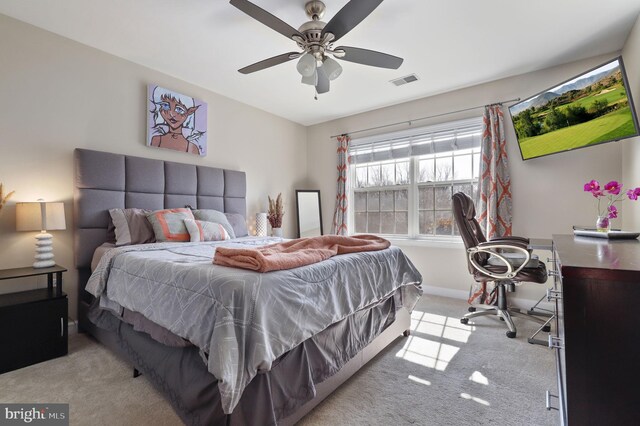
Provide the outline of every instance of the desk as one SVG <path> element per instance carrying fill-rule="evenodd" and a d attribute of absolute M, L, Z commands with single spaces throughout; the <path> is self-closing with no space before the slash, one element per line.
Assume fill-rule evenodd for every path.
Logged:
<path fill-rule="evenodd" d="M 637 320 L 640 307 L 640 240 L 607 240 L 569 235 L 553 235 L 554 256 L 559 274 L 555 277 L 559 292 L 556 296 L 557 323 L 555 339 L 552 341 L 556 355 L 561 415 L 562 422 L 571 425 L 636 425 L 640 416 L 640 398 L 637 387 L 640 379 L 640 325 Z"/>
<path fill-rule="evenodd" d="M 552 251 L 552 240 L 550 239 L 545 239 L 531 238 L 529 241 L 529 247 L 534 250 L 545 250 Z"/>

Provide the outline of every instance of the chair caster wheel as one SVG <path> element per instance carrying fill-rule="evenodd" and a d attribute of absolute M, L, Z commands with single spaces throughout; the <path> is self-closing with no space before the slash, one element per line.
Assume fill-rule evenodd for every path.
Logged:
<path fill-rule="evenodd" d="M 550 332 L 551 330 L 551 326 L 549 325 L 547 325 L 543 327 L 542 330 L 544 332 Z"/>
<path fill-rule="evenodd" d="M 460 321 L 460 323 L 464 324 L 468 324 L 468 318 L 461 318 Z"/>
<path fill-rule="evenodd" d="M 476 308 L 474 307 L 468 307 L 468 312 L 475 312 L 476 310 Z"/>
<path fill-rule="evenodd" d="M 516 332 L 508 331 L 507 330 L 506 335 L 509 338 L 515 338 L 516 336 Z"/>

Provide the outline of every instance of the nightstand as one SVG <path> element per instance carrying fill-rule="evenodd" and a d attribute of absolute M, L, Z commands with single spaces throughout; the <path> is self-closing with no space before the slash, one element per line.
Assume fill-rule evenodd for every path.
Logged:
<path fill-rule="evenodd" d="M 29 267 L 0 270 L 0 280 L 37 277 L 43 275 L 47 275 L 48 287 L 46 288 L 0 295 L 0 370 L 0 374 L 30 365 L 68 354 L 68 333 L 67 326 L 68 304 L 67 295 L 62 292 L 62 273 L 68 270 L 62 266 L 56 265 L 49 268 L 35 268 Z M 56 285 L 54 289 L 53 283 L 54 273 L 56 278 Z"/>

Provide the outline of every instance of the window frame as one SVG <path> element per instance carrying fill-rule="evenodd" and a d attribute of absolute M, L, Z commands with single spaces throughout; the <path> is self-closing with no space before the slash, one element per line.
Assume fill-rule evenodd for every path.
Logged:
<path fill-rule="evenodd" d="M 474 160 L 474 155 L 480 155 L 480 144 L 472 148 L 470 153 L 472 168 L 472 177 L 468 179 L 453 179 L 455 175 L 455 149 L 441 153 L 414 155 L 408 157 L 376 161 L 361 164 L 381 164 L 409 161 L 409 183 L 360 188 L 356 188 L 356 170 L 358 164 L 351 164 L 349 168 L 349 180 L 350 184 L 347 191 L 348 205 L 353 207 L 348 209 L 349 231 L 350 235 L 360 234 L 355 231 L 355 192 L 362 193 L 392 191 L 407 189 L 408 216 L 407 221 L 407 234 L 396 234 L 374 233 L 376 235 L 395 240 L 406 240 L 422 242 L 433 242 L 456 243 L 461 241 L 460 236 L 453 227 L 450 235 L 428 234 L 420 234 L 419 223 L 419 188 L 424 187 L 447 187 L 452 189 L 458 185 L 472 185 L 474 191 L 473 198 L 477 199 L 479 190 L 481 158 L 477 164 Z M 452 180 L 419 182 L 419 161 L 432 154 L 434 158 L 447 152 L 452 160 Z M 417 129 L 389 134 L 375 136 L 376 141 L 391 140 L 400 136 L 405 137 L 431 131 L 436 132 L 451 130 L 461 127 L 477 125 L 481 132 L 482 126 L 482 118 L 474 118 Z M 435 192 L 433 209 L 426 210 L 434 212 L 434 222 L 436 212 L 445 210 L 436 208 Z M 364 142 L 354 143 L 355 147 L 366 145 L 371 138 L 366 138 Z M 473 177 L 476 172 L 477 176 Z"/>

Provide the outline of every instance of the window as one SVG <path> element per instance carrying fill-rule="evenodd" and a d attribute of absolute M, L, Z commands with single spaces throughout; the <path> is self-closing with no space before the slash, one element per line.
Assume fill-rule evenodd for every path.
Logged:
<path fill-rule="evenodd" d="M 476 199 L 478 188 L 482 123 L 480 119 L 463 121 L 352 141 L 350 151 L 351 160 L 350 219 L 355 233 L 369 233 L 400 236 L 410 238 L 451 237 L 459 234 L 453 222 L 451 198 L 455 192 L 463 192 Z"/>
<path fill-rule="evenodd" d="M 355 168 L 355 184 L 356 188 L 353 192 L 352 204 L 354 213 L 356 233 L 397 234 L 408 235 L 409 204 L 410 159 L 396 161 L 366 163 Z"/>

